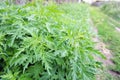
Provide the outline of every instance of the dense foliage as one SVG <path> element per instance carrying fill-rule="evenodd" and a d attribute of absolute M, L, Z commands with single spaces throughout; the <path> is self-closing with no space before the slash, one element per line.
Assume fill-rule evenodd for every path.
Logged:
<path fill-rule="evenodd" d="M 58 6 L 54 4 L 50 4 L 46 6 L 42 4 L 38 3 L 30 3 L 32 4 L 27 4 L 23 6 L 5 5 L 0 5 L 0 77 L 4 80 L 94 80 L 96 71 L 99 66 L 99 63 L 94 59 L 93 55 L 98 53 L 93 47 L 93 43 L 91 40 L 92 36 L 90 31 L 91 27 L 89 23 L 89 16 L 88 9 L 86 5 L 81 5 L 77 4 L 73 5 L 68 4 L 66 5 Z M 73 11 L 70 10 L 72 9 Z"/>
<path fill-rule="evenodd" d="M 118 1 L 114 1 L 112 2 L 108 2 L 101 7 L 102 11 L 106 14 L 113 18 L 114 19 L 118 21 L 120 21 L 120 13 L 119 15 L 120 11 L 120 7 L 119 9 L 120 5 L 120 2 Z"/>

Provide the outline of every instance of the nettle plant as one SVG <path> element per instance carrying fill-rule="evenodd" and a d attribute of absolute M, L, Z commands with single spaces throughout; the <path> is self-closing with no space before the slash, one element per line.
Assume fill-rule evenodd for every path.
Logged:
<path fill-rule="evenodd" d="M 0 76 L 2 80 L 94 80 L 95 78 L 95 74 L 99 65 L 99 63 L 94 59 L 93 55 L 98 54 L 100 54 L 95 50 L 94 49 L 94 45 L 92 41 L 91 40 L 92 36 L 90 31 L 89 16 L 87 6 L 83 5 L 74 5 L 70 4 L 64 5 L 60 5 L 58 6 L 54 4 L 50 4 L 46 6 L 42 4 L 38 3 L 30 3 L 32 4 L 27 4 L 23 6 L 8 5 L 3 7 L 1 5 L 0 10 L 0 72 Z M 70 10 L 73 9 L 73 11 Z"/>

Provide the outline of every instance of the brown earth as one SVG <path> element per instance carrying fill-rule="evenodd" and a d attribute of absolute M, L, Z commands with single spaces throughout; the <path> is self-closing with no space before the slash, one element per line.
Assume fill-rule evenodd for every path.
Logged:
<path fill-rule="evenodd" d="M 107 59 L 104 59 L 100 57 L 95 57 L 96 60 L 103 63 L 103 65 L 104 71 L 100 70 L 100 74 L 99 72 L 96 76 L 97 80 L 104 80 L 105 78 L 103 77 L 105 77 L 104 73 L 110 74 L 114 76 L 118 76 L 119 75 L 115 72 L 108 69 L 109 66 L 114 66 L 114 64 L 111 59 L 113 58 L 112 54 L 110 50 L 105 47 L 107 47 L 105 43 L 102 42 L 102 40 L 100 40 L 98 33 L 98 31 L 96 27 L 94 27 L 94 25 L 91 19 L 90 22 L 91 23 L 93 27 L 94 37 L 93 35 L 93 40 L 96 44 L 95 45 L 95 49 L 99 50 L 106 58 Z M 118 29 L 117 28 L 117 30 L 118 30 Z M 120 30 L 120 29 L 119 28 L 119 30 Z M 103 74 L 102 75 L 102 73 L 103 73 Z"/>

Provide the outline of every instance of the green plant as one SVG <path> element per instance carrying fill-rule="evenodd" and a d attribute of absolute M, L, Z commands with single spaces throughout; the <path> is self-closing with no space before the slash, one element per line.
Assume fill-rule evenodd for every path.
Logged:
<path fill-rule="evenodd" d="M 117 1 L 113 2 L 115 1 L 111 2 L 113 1 L 109 2 L 105 4 L 101 7 L 102 12 L 103 12 L 114 19 L 114 20 L 119 21 L 120 21 L 119 17 L 120 18 L 119 12 L 120 14 L 120 8 L 119 10 L 120 4 L 120 2 L 115 2 Z"/>
<path fill-rule="evenodd" d="M 97 69 L 99 65 L 94 58 L 93 55 L 98 55 L 99 53 L 98 51 L 94 50 L 94 44 L 91 40 L 92 36 L 90 31 L 89 31 L 91 27 L 89 24 L 89 16 L 88 9 L 86 5 L 80 5 L 78 4 L 74 5 L 70 4 L 66 5 L 62 5 L 58 6 L 54 4 L 50 4 L 46 6 L 42 4 L 38 3 L 30 3 L 32 4 L 27 4 L 23 6 L 17 6 L 13 5 L 2 7 L 0 10 L 0 59 L 0 63 L 2 70 L 0 70 L 0 72 L 2 80 L 94 80 Z M 70 9 L 71 8 L 75 11 L 71 13 Z"/>

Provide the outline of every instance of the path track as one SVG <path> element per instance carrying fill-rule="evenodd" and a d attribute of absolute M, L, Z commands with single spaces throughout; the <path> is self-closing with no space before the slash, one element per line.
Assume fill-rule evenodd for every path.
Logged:
<path fill-rule="evenodd" d="M 113 58 L 112 54 L 110 50 L 106 48 L 106 44 L 102 42 L 98 34 L 98 30 L 97 29 L 94 25 L 92 20 L 90 20 L 90 22 L 93 27 L 94 37 L 93 35 L 93 40 L 96 44 L 95 45 L 95 49 L 99 50 L 106 58 L 107 59 L 104 59 L 100 57 L 96 57 L 94 58 L 98 60 L 98 61 L 103 63 L 103 67 L 108 70 L 103 71 L 103 73 L 105 73 L 110 74 L 114 76 L 118 76 L 118 74 L 108 69 L 108 66 L 114 66 L 114 64 L 111 59 Z M 99 75 L 98 73 L 97 78 L 97 80 L 105 80 L 102 78 L 104 75 L 105 74 Z"/>

